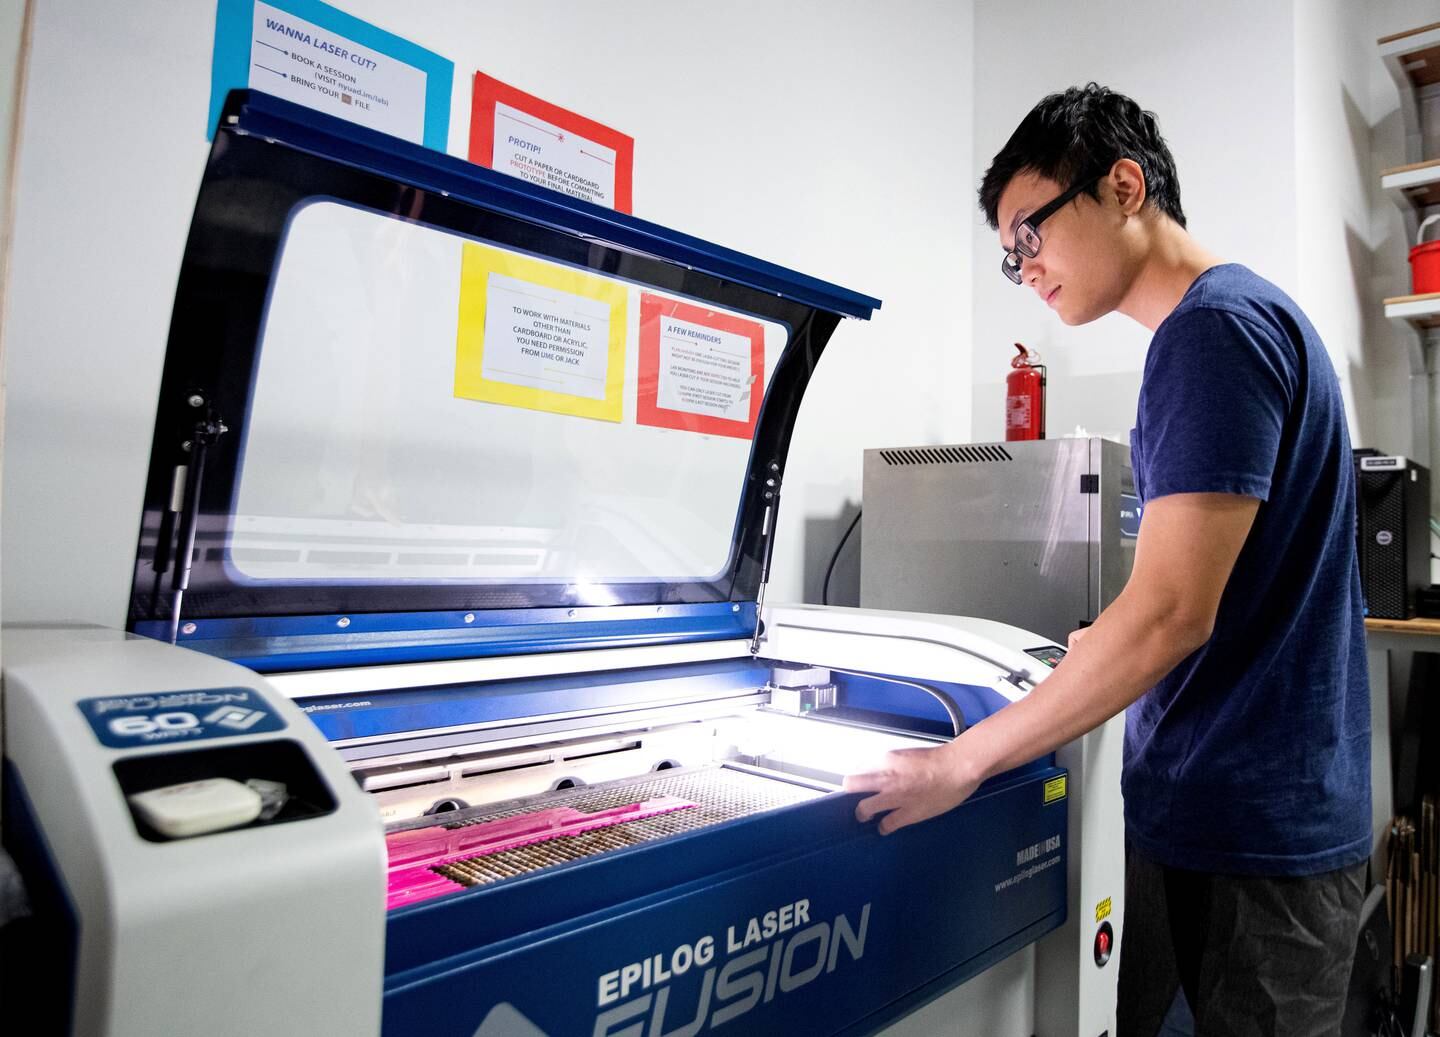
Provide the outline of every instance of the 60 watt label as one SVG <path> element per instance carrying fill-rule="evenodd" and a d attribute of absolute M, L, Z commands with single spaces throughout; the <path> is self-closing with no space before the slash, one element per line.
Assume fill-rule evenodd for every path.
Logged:
<path fill-rule="evenodd" d="M 233 687 L 124 696 L 99 697 L 81 700 L 78 704 L 100 742 L 108 747 L 121 749 L 272 732 L 284 729 L 285 721 L 261 696 L 247 688 Z"/>

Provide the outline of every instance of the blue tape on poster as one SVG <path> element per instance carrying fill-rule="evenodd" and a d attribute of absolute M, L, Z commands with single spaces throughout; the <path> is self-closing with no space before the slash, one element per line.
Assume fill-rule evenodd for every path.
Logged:
<path fill-rule="evenodd" d="M 447 149 L 454 66 L 448 59 L 317 0 L 218 0 L 207 137 L 213 138 L 225 96 L 233 88 L 253 88 L 442 152 Z"/>
<path fill-rule="evenodd" d="M 78 704 L 100 742 L 108 747 L 121 749 L 274 732 L 285 728 L 286 722 L 259 694 L 247 688 L 230 687 L 164 692 L 142 695 L 100 697 L 81 700 Z"/>

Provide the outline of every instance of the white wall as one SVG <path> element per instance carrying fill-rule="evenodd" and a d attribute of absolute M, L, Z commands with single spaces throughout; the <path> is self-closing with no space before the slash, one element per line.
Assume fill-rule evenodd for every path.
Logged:
<path fill-rule="evenodd" d="M 4 273 L 11 228 L 10 204 L 12 180 L 12 164 L 15 143 L 13 132 L 16 107 L 22 85 L 23 67 L 21 62 L 26 2 L 0 4 L 0 300 L 3 300 Z"/>
<path fill-rule="evenodd" d="M 25 37 L 27 3 L 21 2 L 0 6 L 0 124 L 0 366 L 5 354 L 3 323 L 8 292 L 12 229 L 13 170 L 16 158 L 18 131 L 17 115 L 27 67 Z M 0 457 L 3 457 L 4 379 L 0 369 Z"/>
<path fill-rule="evenodd" d="M 1346 395 L 1347 416 L 1353 439 L 1363 445 L 1383 438 L 1376 425 L 1382 413 L 1393 413 L 1395 408 L 1373 406 L 1391 390 L 1397 361 L 1403 366 L 1404 357 L 1377 341 L 1374 333 L 1385 319 L 1377 300 L 1370 297 L 1369 274 L 1373 260 L 1370 236 L 1371 194 L 1378 177 L 1370 162 L 1369 91 L 1371 69 L 1380 64 L 1367 22 L 1366 6 L 1342 0 L 1295 0 L 1294 175 L 1297 268 L 1294 295 L 1325 343 Z"/>
<path fill-rule="evenodd" d="M 1373 50 L 1376 36 L 1435 20 L 1433 0 L 1279 0 L 1157 7 L 1140 20 L 1117 0 L 955 3 L 927 0 L 883 7 L 858 1 L 734 5 L 635 0 L 620 21 L 604 6 L 553 0 L 505 9 L 446 0 L 403 12 L 382 0 L 340 0 L 339 6 L 456 60 L 450 150 L 463 155 L 469 114 L 469 73 L 477 68 L 636 136 L 636 214 L 884 298 L 873 323 L 845 322 L 816 374 L 795 434 L 773 577 L 775 598 L 818 597 L 818 577 L 859 493 L 864 447 L 1000 437 L 1004 377 L 1013 340 L 1040 348 L 1051 370 L 1051 435 L 1079 425 L 1122 438 L 1132 423 L 1147 332 L 1120 316 L 1071 330 L 997 272 L 999 246 L 975 207 L 975 188 L 990 158 L 1042 94 L 1093 78 L 1130 94 L 1157 113 L 1177 159 L 1187 214 L 1199 240 L 1291 290 L 1318 324 L 1347 386 L 1356 443 L 1404 450 L 1409 427 L 1404 335 L 1378 315 L 1378 300 L 1408 286 L 1403 222 L 1375 185 L 1379 169 L 1402 158 L 1396 95 Z M 119 625 L 123 618 L 155 400 L 178 264 L 207 145 L 203 139 L 213 7 L 146 0 L 126 7 L 38 0 L 19 178 L 6 366 L 10 388 L 2 516 L 6 539 L 0 607 L 8 620 L 69 617 Z M 102 108 L 112 97 L 145 97 L 143 111 Z M 1026 74 L 1014 71 L 1023 39 Z"/>
<path fill-rule="evenodd" d="M 883 298 L 886 305 L 873 324 L 844 323 L 817 373 L 794 438 L 773 575 L 772 600 L 801 596 L 807 526 L 829 537 L 829 521 L 858 493 L 862 447 L 961 438 L 969 420 L 964 374 L 970 303 L 967 173 L 971 166 L 970 6 L 935 0 L 883 7 L 857 1 L 729 4 L 636 0 L 623 8 L 563 0 L 499 7 L 455 0 L 400 6 L 380 0 L 339 0 L 337 6 L 439 52 L 457 62 L 450 151 L 464 154 L 471 73 L 477 68 L 636 137 L 635 212 L 640 215 Z M 10 385 L 4 493 L 3 613 L 8 621 L 61 618 L 123 624 L 159 377 L 176 275 L 203 162 L 214 4 L 140 0 L 124 5 L 38 0 L 18 191 L 7 375 Z"/>
<path fill-rule="evenodd" d="M 1128 319 L 1114 314 L 1084 327 L 1067 328 L 1026 290 L 1009 284 L 999 270 L 1000 247 L 973 202 L 974 190 L 989 163 L 1030 108 L 1046 94 L 1093 80 L 1127 94 L 1155 113 L 1176 160 L 1186 216 L 1195 237 L 1222 257 L 1243 263 L 1290 291 L 1295 288 L 1292 48 L 1293 20 L 1288 3 L 1217 0 L 1211 4 L 1151 4 L 1139 18 L 1133 5 L 1116 0 L 1042 0 L 1024 5 L 978 0 L 975 24 L 976 122 L 971 194 L 974 232 L 975 316 L 973 342 L 974 441 L 1003 439 L 1004 380 L 1015 340 L 1038 349 L 1049 368 L 1047 431 L 1061 436 L 1081 423 L 1089 432 L 1129 440 L 1149 332 Z"/>

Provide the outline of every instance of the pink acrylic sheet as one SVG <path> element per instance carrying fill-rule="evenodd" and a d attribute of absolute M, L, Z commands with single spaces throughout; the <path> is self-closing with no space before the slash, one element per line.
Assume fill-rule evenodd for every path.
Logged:
<path fill-rule="evenodd" d="M 693 802 L 668 796 L 589 813 L 564 806 L 452 829 L 441 825 L 395 833 L 386 836 L 389 864 L 387 908 L 394 908 L 467 887 L 432 870 L 447 863 L 491 855 L 516 848 L 697 806 Z"/>

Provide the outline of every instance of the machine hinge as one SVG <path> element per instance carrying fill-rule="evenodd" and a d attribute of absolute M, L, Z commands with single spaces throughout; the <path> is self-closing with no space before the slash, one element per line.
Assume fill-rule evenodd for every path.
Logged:
<path fill-rule="evenodd" d="M 1083 494 L 1094 494 L 1099 493 L 1099 474 L 1082 474 L 1080 478 L 1080 492 Z"/>
<path fill-rule="evenodd" d="M 756 625 L 750 648 L 751 655 L 758 655 L 762 633 L 763 611 L 773 551 L 781 485 L 781 470 L 777 461 L 772 460 L 767 466 L 764 493 L 765 509 L 762 522 L 762 561 L 761 576 L 757 596 Z"/>
<path fill-rule="evenodd" d="M 229 429 L 211 403 L 208 393 L 192 390 L 184 401 L 195 417 L 186 438 L 180 445 L 181 452 L 189 457 L 182 473 L 177 469 L 172 486 L 171 508 L 179 507 L 175 529 L 176 545 L 171 583 L 173 594 L 170 623 L 170 643 L 175 644 L 181 631 L 181 618 L 184 595 L 188 588 L 195 551 L 207 452 Z"/>

